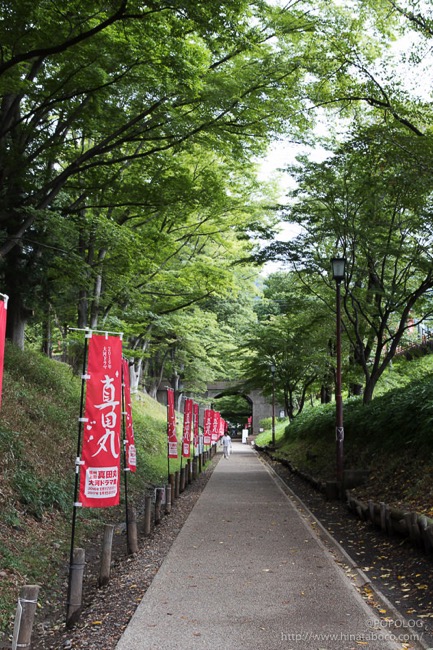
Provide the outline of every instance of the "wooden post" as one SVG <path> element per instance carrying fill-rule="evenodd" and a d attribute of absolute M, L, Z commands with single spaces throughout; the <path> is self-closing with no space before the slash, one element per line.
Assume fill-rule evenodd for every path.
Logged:
<path fill-rule="evenodd" d="M 71 568 L 70 566 L 71 573 L 69 594 L 68 595 L 66 622 L 66 627 L 71 627 L 79 620 L 82 606 L 82 595 L 83 579 L 85 564 L 85 550 L 80 548 L 75 548 L 73 554 L 73 560 Z"/>
<path fill-rule="evenodd" d="M 21 648 L 31 648 L 31 638 L 35 612 L 36 612 L 38 596 L 40 587 L 37 585 L 26 585 L 21 588 L 16 612 L 13 635 L 12 647 Z"/>
<path fill-rule="evenodd" d="M 100 570 L 98 581 L 98 586 L 102 587 L 108 584 L 110 578 L 112 546 L 114 530 L 114 525 L 106 524 L 104 528 L 104 533 L 102 547 Z"/>
<path fill-rule="evenodd" d="M 127 538 L 127 549 L 129 554 L 134 554 L 138 553 L 137 523 L 136 516 L 136 509 L 132 506 L 128 506 L 128 515 Z"/>
<path fill-rule="evenodd" d="M 200 475 L 202 471 L 203 459 L 203 452 L 201 452 L 198 456 L 198 472 Z"/>
<path fill-rule="evenodd" d="M 180 474 L 178 469 L 176 472 L 175 470 L 175 498 L 178 498 L 180 493 Z"/>
<path fill-rule="evenodd" d="M 172 489 L 171 485 L 166 485 L 166 497 L 165 512 L 167 515 L 171 513 L 171 499 Z"/>
<path fill-rule="evenodd" d="M 151 496 L 145 496 L 145 508 L 144 531 L 144 535 L 147 536 L 150 534 L 151 530 L 151 515 L 152 501 Z"/>
<path fill-rule="evenodd" d="M 192 466 L 191 459 L 188 459 L 187 463 L 188 473 L 187 471 L 188 479 L 188 484 L 191 484 L 192 482 Z"/>
<path fill-rule="evenodd" d="M 184 491 L 185 487 L 185 467 L 182 467 L 180 470 L 180 478 L 179 489 L 179 493 L 181 493 Z"/>
<path fill-rule="evenodd" d="M 155 525 L 159 524 L 161 520 L 161 505 L 164 493 L 164 488 L 156 488 L 155 512 Z"/>
<path fill-rule="evenodd" d="M 195 481 L 197 479 L 198 473 L 198 460 L 197 456 L 193 458 L 192 465 L 192 479 Z"/>
<path fill-rule="evenodd" d="M 175 496 L 175 475 L 170 473 L 169 480 L 171 488 L 171 503 L 173 504 L 174 501 L 176 497 Z"/>

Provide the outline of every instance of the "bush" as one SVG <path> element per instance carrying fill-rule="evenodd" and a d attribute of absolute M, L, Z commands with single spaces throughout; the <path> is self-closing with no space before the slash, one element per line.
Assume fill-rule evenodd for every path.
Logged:
<path fill-rule="evenodd" d="M 344 402 L 345 456 L 348 466 L 368 464 L 375 455 L 385 453 L 390 456 L 422 458 L 433 451 L 433 437 L 431 433 L 433 421 L 433 373 L 420 380 L 411 382 L 407 387 L 394 389 L 374 399 L 370 404 L 364 405 L 359 398 L 350 398 Z M 307 458 L 310 452 L 320 459 L 313 468 L 323 473 L 334 471 L 335 457 L 335 404 L 328 404 L 312 408 L 304 412 L 286 427 L 281 453 L 291 458 L 295 464 L 309 468 Z"/>

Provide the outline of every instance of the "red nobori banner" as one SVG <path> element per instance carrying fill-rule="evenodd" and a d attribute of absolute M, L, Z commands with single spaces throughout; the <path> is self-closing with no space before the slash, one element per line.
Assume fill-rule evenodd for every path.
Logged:
<path fill-rule="evenodd" d="M 84 433 L 81 460 L 80 485 L 79 501 L 83 507 L 105 507 L 118 505 L 120 497 L 120 443 L 121 421 L 121 380 L 122 342 L 119 337 L 99 335 L 93 335 L 89 341 L 86 396 L 84 419 Z"/>
<path fill-rule="evenodd" d="M 219 412 L 213 411 L 212 423 L 212 427 L 211 432 L 212 443 L 216 443 L 218 441 L 219 437 L 219 432 L 220 420 L 221 416 Z"/>
<path fill-rule="evenodd" d="M 204 413 L 204 434 L 203 445 L 211 445 L 211 435 L 213 415 L 214 411 L 210 409 L 206 409 Z"/>
<path fill-rule="evenodd" d="M 2 393 L 3 378 L 4 356 L 5 340 L 6 330 L 7 308 L 8 296 L 3 296 L 3 300 L 0 301 L 0 405 L 1 407 Z"/>
<path fill-rule="evenodd" d="M 135 445 L 133 424 L 132 417 L 132 408 L 130 392 L 130 387 L 129 364 L 127 359 L 123 359 L 122 362 L 123 382 L 124 398 L 125 416 L 126 420 L 125 425 L 125 449 L 126 467 L 132 472 L 136 472 L 136 449 Z"/>
<path fill-rule="evenodd" d="M 173 389 L 167 388 L 167 425 L 168 447 L 168 458 L 178 458 L 177 440 L 176 431 L 175 409 L 174 402 L 174 393 Z"/>
<path fill-rule="evenodd" d="M 182 456 L 186 458 L 190 458 L 190 448 L 192 433 L 193 404 L 193 400 L 189 398 L 185 399 L 184 412 L 183 434 L 182 451 Z"/>
<path fill-rule="evenodd" d="M 197 448 L 199 443 L 199 406 L 196 402 L 193 405 L 194 427 L 193 425 L 194 439 L 194 447 Z"/>

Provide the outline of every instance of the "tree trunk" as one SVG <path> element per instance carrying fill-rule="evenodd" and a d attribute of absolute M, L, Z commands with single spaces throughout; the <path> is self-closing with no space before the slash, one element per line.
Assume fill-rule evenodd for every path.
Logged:
<path fill-rule="evenodd" d="M 32 289 L 31 262 L 25 257 L 20 247 L 15 246 L 4 261 L 4 280 L 2 291 L 9 296 L 6 331 L 6 338 L 21 349 L 24 349 L 25 333 L 26 324 L 29 318 L 33 315 L 33 311 L 26 304 L 26 291 L 30 295 L 34 295 Z"/>
<path fill-rule="evenodd" d="M 370 403 L 373 397 L 373 395 L 377 380 L 370 377 L 370 378 L 366 383 L 366 384 L 364 388 L 363 399 L 363 403 L 366 404 Z"/>
<path fill-rule="evenodd" d="M 96 276 L 93 292 L 93 298 L 91 308 L 90 329 L 96 329 L 98 325 L 99 312 L 101 295 L 102 294 L 103 278 L 102 268 L 104 259 L 107 253 L 107 249 L 101 249 L 98 254 L 98 262 L 99 270 Z"/>
<path fill-rule="evenodd" d="M 332 389 L 328 386 L 322 385 L 320 394 L 321 398 L 321 404 L 326 404 L 331 402 L 332 400 Z"/>
<path fill-rule="evenodd" d="M 350 394 L 354 396 L 361 396 L 363 393 L 363 388 L 362 384 L 356 383 L 350 385 Z"/>
<path fill-rule="evenodd" d="M 290 390 L 284 389 L 284 401 L 287 414 L 290 422 L 294 419 L 293 410 L 294 412 L 293 397 L 292 393 Z"/>
<path fill-rule="evenodd" d="M 18 294 L 12 294 L 9 299 L 7 312 L 7 322 L 6 337 L 14 344 L 22 350 L 24 349 L 25 335 L 25 327 L 28 320 L 32 313 L 32 311 L 26 308 L 23 304 L 21 296 L 18 292 Z"/>
<path fill-rule="evenodd" d="M 86 328 L 88 325 L 88 296 L 86 290 L 79 290 L 78 307 L 78 319 L 77 328 Z"/>
<path fill-rule="evenodd" d="M 52 359 L 52 337 L 51 314 L 51 308 L 49 302 L 47 301 L 43 316 L 42 329 L 42 353 Z"/>
<path fill-rule="evenodd" d="M 149 387 L 148 392 L 149 396 L 153 398 L 154 399 L 156 399 L 157 395 L 157 386 L 154 384 L 153 384 Z"/>

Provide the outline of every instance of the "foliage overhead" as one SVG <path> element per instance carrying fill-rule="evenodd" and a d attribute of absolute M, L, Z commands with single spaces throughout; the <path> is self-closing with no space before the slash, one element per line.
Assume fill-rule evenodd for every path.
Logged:
<path fill-rule="evenodd" d="M 377 381 L 393 357 L 405 334 L 412 325 L 414 316 L 419 322 L 433 314 L 428 297 L 433 285 L 431 202 L 432 175 L 431 168 L 432 151 L 430 142 L 426 139 L 421 147 L 418 138 L 402 130 L 371 126 L 358 131 L 345 143 L 337 147 L 323 163 L 311 163 L 305 159 L 291 170 L 299 183 L 284 213 L 286 219 L 300 227 L 300 234 L 288 243 L 271 244 L 266 254 L 281 257 L 290 263 L 309 292 L 333 309 L 334 282 L 330 276 L 330 258 L 336 253 L 345 255 L 348 265 L 344 286 L 344 330 L 350 343 L 353 362 L 364 373 L 364 401 L 371 399 Z"/>

